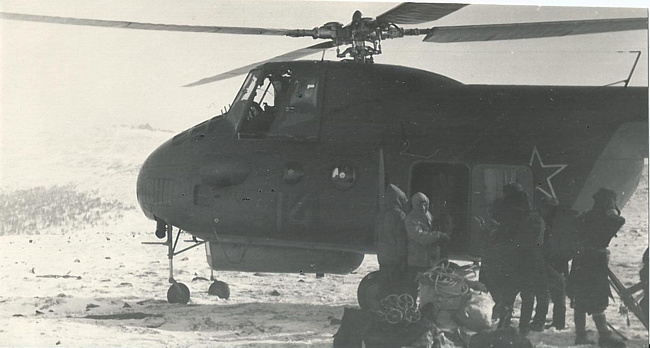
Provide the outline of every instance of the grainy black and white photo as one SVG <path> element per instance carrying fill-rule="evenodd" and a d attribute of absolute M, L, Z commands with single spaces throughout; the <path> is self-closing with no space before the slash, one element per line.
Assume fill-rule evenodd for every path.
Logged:
<path fill-rule="evenodd" d="M 361 347 L 373 348 L 648 347 L 648 5 L 640 2 L 488 3 L 329 1 L 216 1 L 90 0 L 28 1 L 8 0 L 0 6 L 0 346 L 75 347 Z"/>

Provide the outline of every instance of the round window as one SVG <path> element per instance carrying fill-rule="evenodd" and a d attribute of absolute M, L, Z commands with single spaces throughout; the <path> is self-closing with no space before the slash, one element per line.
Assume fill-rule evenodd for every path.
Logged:
<path fill-rule="evenodd" d="M 336 189 L 341 190 L 347 190 L 351 188 L 356 184 L 357 180 L 357 173 L 355 168 L 351 166 L 347 165 L 336 166 L 332 171 L 331 180 Z"/>

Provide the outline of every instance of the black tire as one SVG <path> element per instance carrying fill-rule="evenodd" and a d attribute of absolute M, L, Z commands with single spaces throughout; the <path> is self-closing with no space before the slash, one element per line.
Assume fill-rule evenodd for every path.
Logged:
<path fill-rule="evenodd" d="M 169 303 L 174 304 L 172 303 L 186 304 L 189 302 L 190 296 L 190 290 L 185 284 L 181 283 L 177 283 L 170 286 L 167 293 L 167 298 Z"/>
<path fill-rule="evenodd" d="M 358 302 L 361 309 L 368 310 L 377 310 L 382 308 L 381 304 L 381 300 L 383 297 L 384 292 L 381 284 L 379 271 L 375 271 L 366 275 L 359 284 L 357 292 Z"/>
<path fill-rule="evenodd" d="M 220 281 L 214 281 L 210 286 L 208 290 L 208 294 L 211 295 L 217 296 L 222 299 L 229 299 L 230 295 L 230 290 L 228 284 L 224 282 Z"/>

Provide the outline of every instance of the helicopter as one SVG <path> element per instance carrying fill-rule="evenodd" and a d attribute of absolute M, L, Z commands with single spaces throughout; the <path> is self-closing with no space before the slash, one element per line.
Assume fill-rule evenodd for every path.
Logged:
<path fill-rule="evenodd" d="M 396 184 L 409 194 L 421 191 L 431 198 L 432 215 L 450 214 L 455 227 L 449 246 L 458 257 L 477 259 L 480 255 L 481 221 L 487 219 L 490 203 L 499 197 L 503 183 L 518 181 L 535 203 L 549 195 L 579 211 L 589 209 L 591 194 L 603 185 L 616 190 L 623 207 L 637 186 L 648 152 L 648 88 L 628 86 L 631 75 L 616 86 L 587 87 L 567 86 L 468 85 L 434 72 L 373 62 L 383 53 L 381 42 L 411 36 L 423 37 L 424 42 L 475 42 L 528 39 L 648 29 L 647 18 L 632 18 L 410 28 L 462 10 L 466 4 L 403 3 L 376 17 L 366 17 L 357 10 L 348 24 L 331 22 L 309 29 L 285 29 L 176 25 L 4 13 L 1 19 L 76 25 L 152 30 L 314 38 L 323 42 L 258 63 L 235 69 L 188 84 L 195 87 L 246 73 L 246 77 L 228 110 L 174 136 L 153 152 L 142 165 L 137 181 L 137 198 L 145 216 L 155 222 L 155 234 L 168 249 L 170 287 L 166 295 L 169 303 L 188 303 L 190 288 L 174 279 L 173 257 L 191 248 L 205 246 L 208 264 L 213 271 L 316 273 L 346 274 L 358 268 L 366 254 L 375 253 L 374 221 L 381 208 L 386 183 Z M 378 281 L 372 272 L 359 284 L 359 304 L 366 308 Z M 292 61 L 310 54 L 334 48 L 340 61 Z M 229 285 L 214 278 L 209 292 L 223 298 L 230 297 Z M 177 251 L 182 232 L 192 235 L 191 246 Z"/>

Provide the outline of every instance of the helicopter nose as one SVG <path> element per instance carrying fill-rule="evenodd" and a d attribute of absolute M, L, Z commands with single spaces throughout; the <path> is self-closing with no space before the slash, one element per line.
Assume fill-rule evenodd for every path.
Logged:
<path fill-rule="evenodd" d="M 252 171 L 252 164 L 238 156 L 216 152 L 214 148 L 209 152 L 174 145 L 170 140 L 155 150 L 146 160 L 141 168 L 138 176 L 136 193 L 139 205 L 147 218 L 158 221 L 163 220 L 170 223 L 185 221 L 186 216 L 203 197 L 193 197 L 197 192 L 216 191 L 242 184 L 249 176 Z"/>
<path fill-rule="evenodd" d="M 176 193 L 176 181 L 174 178 L 181 172 L 182 164 L 176 162 L 175 158 L 180 158 L 174 155 L 170 148 L 170 143 L 166 142 L 160 146 L 146 159 L 141 168 L 138 175 L 136 193 L 138 202 L 146 217 L 152 220 L 157 220 L 162 210 L 171 208 L 173 198 Z"/>
<path fill-rule="evenodd" d="M 150 192 L 147 188 L 147 184 L 150 180 L 150 173 L 149 169 L 144 164 L 140 170 L 138 175 L 136 193 L 137 199 L 141 209 L 147 218 L 155 220 L 153 213 L 150 206 L 152 199 Z"/>

